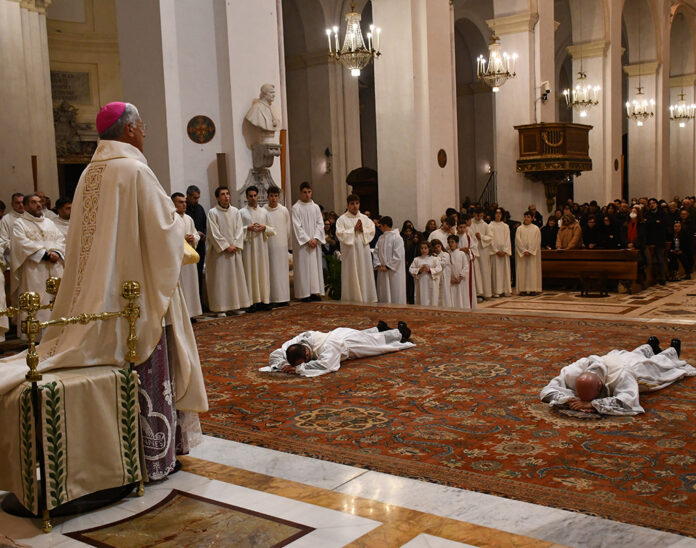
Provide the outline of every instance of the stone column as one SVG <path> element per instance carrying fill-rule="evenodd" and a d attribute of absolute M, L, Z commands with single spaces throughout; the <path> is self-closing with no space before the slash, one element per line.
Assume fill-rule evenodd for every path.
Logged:
<path fill-rule="evenodd" d="M 662 196 L 668 201 L 676 194 L 682 197 L 686 195 L 692 195 L 694 191 L 694 181 L 696 181 L 696 172 L 694 164 L 696 157 L 694 153 L 696 125 L 693 120 L 680 122 L 672 121 L 670 125 L 670 176 L 669 185 L 665 185 Z M 684 100 L 687 105 L 695 103 L 694 84 L 696 80 L 696 75 L 690 74 L 670 78 L 670 104 L 677 104 L 680 99 L 680 94 L 684 92 Z"/>
<path fill-rule="evenodd" d="M 513 126 L 534 123 L 540 120 L 536 111 L 535 52 L 535 40 L 533 30 L 538 19 L 537 13 L 524 12 L 513 15 L 500 17 L 487 21 L 488 25 L 501 40 L 502 51 L 512 54 L 517 53 L 517 77 L 507 81 L 495 96 L 496 129 L 495 142 L 495 163 L 493 167 L 496 171 L 498 204 L 510 211 L 512 219 L 519 219 L 530 203 L 535 203 L 539 210 L 546 214 L 546 200 L 543 184 L 531 180 L 516 172 L 516 162 L 519 157 L 519 135 Z M 495 10 L 499 9 L 497 1 Z"/>
<path fill-rule="evenodd" d="M 242 135 L 242 124 L 249 108 L 264 83 L 275 84 L 276 98 L 273 105 L 279 114 L 282 109 L 276 0 L 259 0 L 252 3 L 236 0 L 223 3 L 213 0 L 159 0 L 151 2 L 136 0 L 118 0 L 117 5 L 120 57 L 124 98 L 136 105 L 148 126 L 145 153 L 150 165 L 167 192 L 182 191 L 192 183 L 202 188 L 201 204 L 205 207 L 215 203 L 213 192 L 219 183 L 216 158 L 218 153 L 226 154 L 228 184 L 233 192 L 243 186 L 252 165 L 252 155 Z M 212 119 L 216 127 L 215 137 L 208 143 L 202 144 L 191 141 L 186 132 L 188 121 L 196 115 L 205 115 Z M 280 166 L 277 158 L 271 172 L 276 183 L 280 184 Z"/>
<path fill-rule="evenodd" d="M 621 39 L 622 23 L 622 6 L 617 2 L 608 2 L 606 6 L 606 11 L 605 15 L 608 19 L 609 32 L 603 82 L 602 99 L 605 104 L 603 120 L 603 165 L 593 164 L 593 169 L 602 170 L 604 174 L 604 201 L 621 197 L 621 168 L 623 121 L 625 114 L 625 107 L 622 101 L 622 75 L 620 69 L 622 65 L 621 57 L 622 53 Z M 591 145 L 590 150 L 591 157 L 594 150 Z"/>
<path fill-rule="evenodd" d="M 382 57 L 375 63 L 375 96 L 376 102 L 380 213 L 392 216 L 397 225 L 407 218 L 421 228 L 429 218 L 438 217 L 449 207 L 457 207 L 457 184 L 454 165 L 456 141 L 453 120 L 456 115 L 454 93 L 452 83 L 452 52 L 449 29 L 450 22 L 450 8 L 447 0 L 373 0 L 373 15 L 375 23 L 382 28 Z M 438 165 L 437 154 L 442 148 L 449 159 L 443 168 Z"/>
<path fill-rule="evenodd" d="M 605 139 L 609 138 L 605 131 L 605 122 L 612 107 L 609 93 L 603 89 L 603 77 L 606 60 L 607 43 L 603 41 L 596 42 L 569 46 L 568 50 L 573 60 L 573 71 L 576 76 L 580 70 L 582 57 L 582 70 L 588 75 L 585 84 L 591 87 L 598 86 L 602 88 L 599 95 L 599 104 L 586 111 L 586 116 L 582 117 L 577 111 L 573 110 L 573 122 L 592 126 L 589 135 L 589 151 L 592 162 L 592 171 L 583 172 L 581 176 L 574 178 L 574 200 L 579 203 L 588 202 L 595 200 L 601 203 L 605 203 L 620 195 L 611 193 L 611 185 L 606 183 L 607 174 L 605 169 L 606 155 Z"/>
<path fill-rule="evenodd" d="M 38 162 L 38 188 L 56 200 L 59 192 L 58 185 L 54 129 L 46 25 L 45 9 L 48 2 L 0 0 L 0 98 L 3 106 L 0 120 L 6 128 L 15 128 L 4 141 L 0 153 L 0 179 L 3 183 L 4 200 L 14 191 L 27 193 L 33 191 L 31 156 L 36 154 Z"/>
<path fill-rule="evenodd" d="M 554 20 L 554 0 L 538 0 L 538 21 L 536 25 L 535 39 L 536 61 L 534 99 L 539 101 L 539 122 L 556 122 L 556 102 L 554 98 L 558 92 L 556 88 L 555 45 L 555 36 L 556 24 Z M 541 87 L 546 80 L 551 91 L 546 101 L 541 101 L 541 95 L 544 91 Z"/>
<path fill-rule="evenodd" d="M 649 102 L 650 98 L 657 100 L 654 108 L 655 116 L 644 121 L 642 125 L 630 120 L 628 128 L 628 149 L 629 197 L 652 196 L 657 197 L 662 185 L 657 182 L 663 171 L 660 160 L 660 150 L 656 145 L 658 128 L 662 123 L 662 106 L 656 98 L 658 62 L 649 62 L 624 66 L 624 71 L 628 74 L 629 102 L 633 101 L 636 96 L 639 81 L 643 89 L 644 96 Z"/>

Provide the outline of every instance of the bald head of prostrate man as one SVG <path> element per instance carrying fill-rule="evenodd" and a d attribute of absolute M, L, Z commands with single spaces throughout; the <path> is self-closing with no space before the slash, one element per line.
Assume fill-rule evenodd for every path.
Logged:
<path fill-rule="evenodd" d="M 578 376 L 575 383 L 575 388 L 578 395 L 579 399 L 586 402 L 590 402 L 598 397 L 603 386 L 603 382 L 597 374 L 589 372 L 585 372 Z"/>
<path fill-rule="evenodd" d="M 130 103 L 118 102 L 112 102 L 101 108 L 96 119 L 96 125 L 100 140 L 111 140 L 124 142 L 130 144 L 143 152 L 143 144 L 146 136 L 145 129 L 145 125 L 142 120 L 136 107 Z"/>

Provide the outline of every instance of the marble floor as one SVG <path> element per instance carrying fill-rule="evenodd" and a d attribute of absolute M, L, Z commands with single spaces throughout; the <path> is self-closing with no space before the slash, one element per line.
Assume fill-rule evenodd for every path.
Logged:
<path fill-rule="evenodd" d="M 39 521 L 19 518 L 0 512 L 0 532 L 22 545 L 37 547 L 70 547 L 87 545 L 64 534 L 107 524 L 133 516 L 155 505 L 175 489 L 311 527 L 313 531 L 287 545 L 325 548 L 342 546 L 432 548 L 446 548 L 458 546 L 559 546 L 595 547 L 614 546 L 696 548 L 695 539 L 581 514 L 380 473 L 205 436 L 202 443 L 183 459 L 184 469 L 166 480 L 147 487 L 144 497 L 131 496 L 114 505 L 86 515 L 55 519 L 52 533 L 41 534 Z M 239 546 L 260 546 L 243 539 L 239 539 Z M 209 546 L 215 543 L 190 543 L 184 546 Z"/>

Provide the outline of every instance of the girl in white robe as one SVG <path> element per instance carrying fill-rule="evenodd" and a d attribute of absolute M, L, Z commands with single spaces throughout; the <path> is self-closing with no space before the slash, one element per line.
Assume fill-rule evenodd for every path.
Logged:
<path fill-rule="evenodd" d="M 451 306 L 455 308 L 467 309 L 471 308 L 469 298 L 469 261 L 466 253 L 459 249 L 459 240 L 458 236 L 452 235 L 448 237 L 448 242 L 450 249 L 451 268 L 450 289 L 452 302 Z"/>
<path fill-rule="evenodd" d="M 423 241 L 419 243 L 420 256 L 414 258 L 409 270 L 414 279 L 415 289 L 415 304 L 426 306 L 437 306 L 439 301 L 439 292 L 442 267 L 441 263 L 439 259 L 431 255 L 431 249 L 428 242 Z"/>
<path fill-rule="evenodd" d="M 433 256 L 440 260 L 442 267 L 442 275 L 440 279 L 440 287 L 439 306 L 444 307 L 452 307 L 451 288 L 450 280 L 451 276 L 451 261 L 449 253 L 445 251 L 443 243 L 438 239 L 435 239 L 430 241 L 433 248 Z"/>

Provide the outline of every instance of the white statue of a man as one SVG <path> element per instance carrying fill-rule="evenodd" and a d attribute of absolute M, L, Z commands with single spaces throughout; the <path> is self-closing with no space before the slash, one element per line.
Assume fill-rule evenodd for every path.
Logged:
<path fill-rule="evenodd" d="M 272 84 L 264 84 L 261 88 L 259 98 L 254 99 L 251 107 L 245 117 L 248 122 L 258 130 L 255 136 L 249 135 L 247 139 L 247 144 L 251 148 L 259 144 L 277 144 L 276 133 L 280 128 L 282 122 L 273 110 L 272 103 L 275 97 L 275 86 Z"/>

